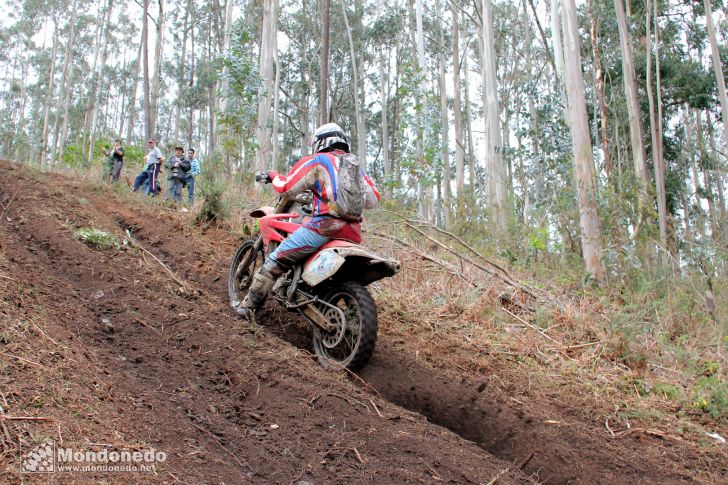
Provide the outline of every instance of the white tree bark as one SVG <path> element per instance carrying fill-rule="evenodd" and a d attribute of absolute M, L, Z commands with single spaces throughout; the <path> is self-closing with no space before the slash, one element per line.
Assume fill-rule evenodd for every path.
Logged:
<path fill-rule="evenodd" d="M 661 244 L 665 250 L 667 247 L 667 222 L 665 188 L 665 167 L 662 152 L 662 134 L 661 123 L 656 115 L 652 81 L 652 50 L 650 18 L 650 0 L 647 0 L 646 9 L 646 77 L 648 97 L 652 143 L 652 151 L 655 176 L 655 182 L 657 197 L 659 229 Z M 655 26 L 657 29 L 657 0 L 655 2 Z M 657 30 L 655 30 L 656 43 L 659 41 Z M 656 58 L 659 54 L 659 46 L 657 48 Z M 658 95 L 660 86 L 658 81 L 657 87 Z M 659 69 L 659 60 L 657 68 Z M 661 108 L 659 115 L 661 117 Z"/>
<path fill-rule="evenodd" d="M 54 25 L 53 44 L 51 56 L 51 62 L 49 70 L 49 80 L 44 103 L 44 109 L 42 129 L 40 158 L 39 162 L 42 164 L 44 161 L 48 152 L 48 122 L 50 110 L 50 106 L 54 95 L 54 84 L 56 63 L 59 31 L 58 24 L 58 20 L 54 18 Z"/>
<path fill-rule="evenodd" d="M 277 0 L 263 0 L 262 32 L 260 54 L 260 66 L 261 88 L 258 100 L 258 114 L 256 130 L 257 149 L 255 166 L 257 170 L 262 171 L 270 169 L 272 164 L 271 117 L 271 105 L 274 86 L 273 65 L 274 53 L 276 49 L 277 23 Z"/>
<path fill-rule="evenodd" d="M 357 58 L 351 30 L 346 9 L 346 3 L 342 2 L 341 7 L 348 38 L 350 50 L 351 61 L 353 80 L 353 94 L 355 102 L 355 113 L 357 129 L 357 155 L 362 166 L 366 169 L 366 133 L 361 95 L 359 74 L 357 67 Z"/>
<path fill-rule="evenodd" d="M 75 28 L 77 21 L 77 0 L 74 0 L 72 10 L 72 16 L 70 20 L 71 26 L 69 37 L 67 41 L 66 54 L 64 64 L 63 85 L 63 92 L 65 93 L 64 102 L 64 112 L 62 124 L 60 140 L 59 139 L 60 146 L 58 160 L 62 161 L 63 159 L 68 131 L 70 103 L 72 70 L 73 56 L 73 45 L 75 44 L 76 32 Z M 55 159 L 55 145 L 54 147 L 54 161 Z"/>
<path fill-rule="evenodd" d="M 89 164 L 93 160 L 96 131 L 96 124 L 98 116 L 99 106 L 99 98 L 103 81 L 103 73 L 108 57 L 108 47 L 110 35 L 111 19 L 113 8 L 113 0 L 109 0 L 107 7 L 104 38 L 100 65 L 95 75 L 94 91 L 92 99 L 90 131 L 88 153 L 88 159 Z"/>
<path fill-rule="evenodd" d="M 446 81 L 445 40 L 444 32 L 441 19 L 442 13 L 440 0 L 435 0 L 436 10 L 436 21 L 439 34 L 440 49 L 439 50 L 439 83 L 440 99 L 441 121 L 441 146 L 443 169 L 443 209 L 444 223 L 446 227 L 450 225 L 451 195 L 451 175 L 449 157 L 449 140 L 448 133 L 449 129 Z"/>
<path fill-rule="evenodd" d="M 614 0 L 615 9 L 618 23 L 622 61 L 623 74 L 630 129 L 630 135 L 635 173 L 641 185 L 643 194 L 646 193 L 646 188 L 648 184 L 648 177 L 646 167 L 646 152 L 644 144 L 641 117 L 632 55 L 631 36 L 627 28 L 626 19 L 624 11 L 623 0 Z"/>
<path fill-rule="evenodd" d="M 712 7 L 711 0 L 704 0 L 704 4 L 706 17 L 706 21 L 710 45 L 714 71 L 716 78 L 723 121 L 723 131 L 724 143 L 728 144 L 728 98 L 726 93 L 726 89 L 719 52 L 719 48 L 714 27 L 712 16 Z"/>
<path fill-rule="evenodd" d="M 455 148 L 456 190 L 459 197 L 464 187 L 464 149 L 461 94 L 461 90 L 459 38 L 460 34 L 459 23 L 458 7 L 455 2 L 451 2 L 452 26 L 452 45 L 453 50 L 452 54 L 453 70 L 454 100 L 453 110 L 455 135 Z"/>
<path fill-rule="evenodd" d="M 504 232 L 508 230 L 508 214 L 506 197 L 507 187 L 507 177 L 503 154 L 496 74 L 492 6 L 491 0 L 482 0 L 483 56 L 481 63 L 481 71 L 483 79 L 483 99 L 485 110 L 486 152 L 487 182 L 489 208 L 497 227 Z"/>
<path fill-rule="evenodd" d="M 586 269 L 596 281 L 601 281 L 603 277 L 601 232 L 596 195 L 595 173 L 592 156 L 592 151 L 586 107 L 584 82 L 582 73 L 578 27 L 576 8 L 574 0 L 563 0 L 563 22 L 565 53 L 565 82 L 568 100 L 569 122 L 572 135 L 572 149 L 574 160 L 577 195 L 577 202 L 579 209 L 582 248 Z"/>
<path fill-rule="evenodd" d="M 379 50 L 379 67 L 380 89 L 381 116 L 382 122 L 382 151 L 385 180 L 389 181 L 392 169 L 389 153 L 389 139 L 388 118 L 387 73 L 385 69 L 384 50 L 383 46 Z M 378 1 L 380 15 L 383 15 L 385 6 L 383 0 Z M 386 190 L 387 196 L 391 196 L 389 185 L 387 185 Z"/>

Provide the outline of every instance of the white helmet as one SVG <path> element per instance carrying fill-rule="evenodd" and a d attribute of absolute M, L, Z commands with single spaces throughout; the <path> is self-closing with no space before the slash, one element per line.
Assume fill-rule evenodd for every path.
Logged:
<path fill-rule="evenodd" d="M 313 152 L 316 153 L 330 151 L 334 149 L 339 149 L 347 152 L 351 151 L 345 135 L 341 127 L 334 123 L 327 123 L 317 128 L 309 144 L 313 148 Z"/>

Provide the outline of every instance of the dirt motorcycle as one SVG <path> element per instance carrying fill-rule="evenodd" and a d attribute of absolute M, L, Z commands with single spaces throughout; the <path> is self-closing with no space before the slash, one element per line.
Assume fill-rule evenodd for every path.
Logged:
<path fill-rule="evenodd" d="M 308 258 L 291 268 L 277 279 L 270 293 L 274 300 L 288 310 L 303 315 L 311 325 L 313 336 L 313 349 L 321 365 L 327 368 L 347 368 L 353 371 L 361 369 L 368 361 L 373 353 L 377 337 L 377 308 L 366 286 L 381 279 L 395 275 L 400 269 L 400 262 L 373 253 L 361 245 L 341 240 L 331 240 Z M 282 196 L 275 207 L 265 206 L 252 211 L 249 216 L 259 219 L 260 234 L 244 241 L 238 248 L 232 260 L 228 277 L 229 302 L 234 308 L 244 298 L 256 272 L 263 264 L 267 256 L 289 235 L 310 219 L 312 208 L 312 194 L 309 192 L 292 197 Z M 256 181 L 267 184 L 270 180 L 266 174 L 257 174 Z"/>

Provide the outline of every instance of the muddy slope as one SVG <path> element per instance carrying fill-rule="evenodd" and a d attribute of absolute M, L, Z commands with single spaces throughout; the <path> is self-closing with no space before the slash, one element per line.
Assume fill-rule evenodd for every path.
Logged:
<path fill-rule="evenodd" d="M 171 482 L 262 483 L 425 483 L 442 480 L 457 483 L 484 483 L 511 466 L 440 426 L 357 388 L 343 376 L 323 372 L 310 357 L 264 331 L 252 331 L 235 321 L 221 295 L 192 280 L 199 279 L 215 284 L 215 276 L 205 274 L 207 265 L 217 257 L 165 224 L 164 212 L 155 219 L 109 201 L 113 194 L 93 192 L 58 176 L 38 174 L 4 163 L 0 167 L 0 200 L 5 206 L 13 198 L 0 223 L 0 246 L 12 281 L 6 279 L 3 305 L 11 305 L 12 292 L 33 290 L 32 305 L 43 305 L 42 323 L 52 341 L 63 347 L 69 378 L 83 398 L 78 409 L 67 406 L 31 407 L 32 387 L 23 375 L 41 371 L 0 357 L 4 372 L 0 378 L 4 396 L 10 396 L 8 414 L 37 412 L 59 421 L 66 444 L 82 446 L 90 440 L 113 441 L 119 446 L 142 442 L 167 452 L 170 458 L 151 480 Z M 72 237 L 73 228 L 92 226 L 121 232 L 120 226 L 131 227 L 139 241 L 191 282 L 184 293 L 152 258 L 132 249 L 105 251 L 91 249 Z M 0 466 L 6 481 L 18 479 L 16 456 L 4 454 Z M 530 483 L 526 476 L 515 469 L 500 475 L 502 483 Z M 33 356 L 39 365 L 51 367 L 53 350 Z M 6 326 L 14 314 L 3 310 Z M 156 238 L 156 232 L 169 236 L 171 241 Z"/>

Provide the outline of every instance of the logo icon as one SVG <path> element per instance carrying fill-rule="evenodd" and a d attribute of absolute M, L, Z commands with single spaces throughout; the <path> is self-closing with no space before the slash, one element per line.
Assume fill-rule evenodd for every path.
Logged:
<path fill-rule="evenodd" d="M 55 443 L 53 440 L 35 446 L 23 454 L 21 448 L 21 473 L 51 473 L 55 471 Z"/>

